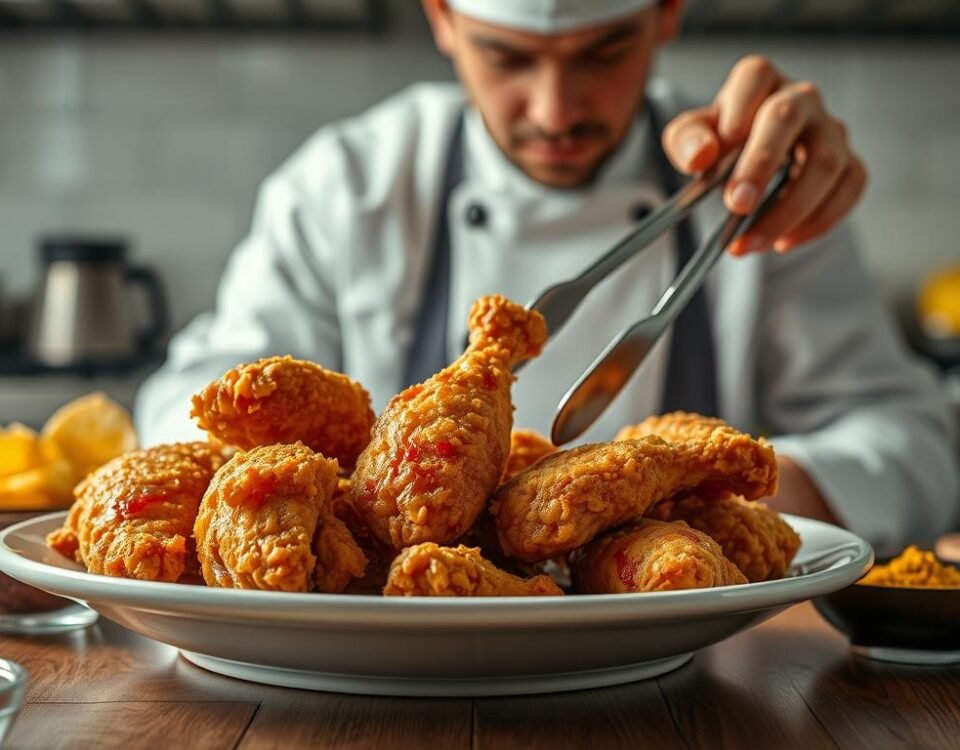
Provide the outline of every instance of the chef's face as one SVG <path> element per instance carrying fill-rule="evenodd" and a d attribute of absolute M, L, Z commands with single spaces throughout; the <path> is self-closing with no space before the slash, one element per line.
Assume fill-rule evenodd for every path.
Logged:
<path fill-rule="evenodd" d="M 673 35 L 681 3 L 676 0 L 665 2 L 624 19 L 566 34 L 540 35 L 488 24 L 449 10 L 442 0 L 423 0 L 440 49 L 451 57 L 471 100 L 481 114 L 489 132 L 504 154 L 532 179 L 552 187 L 571 188 L 587 185 L 624 137 L 640 108 L 654 50 Z"/>

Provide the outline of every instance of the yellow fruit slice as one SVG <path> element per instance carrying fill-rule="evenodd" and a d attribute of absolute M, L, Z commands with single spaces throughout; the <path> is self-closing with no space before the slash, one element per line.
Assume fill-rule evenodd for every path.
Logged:
<path fill-rule="evenodd" d="M 73 467 L 64 459 L 60 459 L 36 468 L 0 478 L 0 506 L 6 509 L 32 510 L 38 508 L 65 507 L 71 502 L 74 479 Z"/>
<path fill-rule="evenodd" d="M 38 436 L 34 431 L 22 425 L 14 423 L 5 429 L 0 429 L 0 478 L 26 471 L 39 465 L 46 461 Z"/>
<path fill-rule="evenodd" d="M 77 477 L 81 478 L 108 461 L 137 447 L 137 439 L 129 413 L 120 405 L 98 391 L 80 398 L 64 406 L 49 419 L 42 431 L 42 438 L 55 444 L 73 467 Z"/>

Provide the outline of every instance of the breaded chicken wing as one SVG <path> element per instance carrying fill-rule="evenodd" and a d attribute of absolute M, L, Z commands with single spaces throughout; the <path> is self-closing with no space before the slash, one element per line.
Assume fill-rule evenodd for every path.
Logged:
<path fill-rule="evenodd" d="M 665 521 L 684 521 L 692 527 L 707 534 L 719 544 L 725 554 L 743 573 L 750 582 L 755 582 L 783 578 L 800 546 L 800 537 L 775 511 L 760 503 L 748 501 L 735 495 L 712 499 L 691 495 L 665 501 L 654 506 L 647 516 Z"/>
<path fill-rule="evenodd" d="M 469 318 L 470 346 L 454 363 L 422 384 L 410 387 L 392 400 L 374 425 L 372 441 L 358 460 L 354 476 L 355 507 L 378 538 L 399 548 L 427 541 L 450 543 L 469 530 L 503 475 L 509 450 L 513 411 L 510 392 L 514 377 L 511 371 L 513 364 L 538 354 L 547 335 L 543 317 L 499 296 L 481 298 L 474 305 Z"/>
<path fill-rule="evenodd" d="M 304 592 L 312 589 L 315 569 L 314 539 L 322 509 L 332 516 L 331 497 L 336 485 L 338 465 L 301 443 L 285 445 L 262 446 L 233 456 L 216 475 L 201 503 L 195 526 L 197 550 L 204 579 L 208 585 L 220 587 Z"/>
<path fill-rule="evenodd" d="M 544 457 L 558 451 L 557 447 L 546 437 L 534 430 L 526 429 L 520 429 L 512 431 L 510 450 L 502 482 L 507 481 L 528 468 Z"/>
<path fill-rule="evenodd" d="M 383 593 L 387 596 L 544 596 L 564 595 L 562 591 L 549 576 L 541 575 L 528 579 L 520 578 L 499 569 L 481 556 L 480 550 L 461 545 L 455 548 L 442 547 L 432 543 L 423 543 L 406 549 L 398 556 L 391 567 Z"/>
<path fill-rule="evenodd" d="M 572 576 L 576 592 L 584 594 L 599 594 L 662 591 L 713 587 L 747 583 L 746 579 L 738 568 L 724 556 L 718 544 L 702 532 L 692 529 L 682 522 L 669 523 L 646 519 L 598 538 L 573 556 Z"/>
<path fill-rule="evenodd" d="M 765 441 L 757 441 L 724 425 L 715 429 L 701 439 L 671 444 L 655 436 L 603 444 L 586 445 L 550 455 L 499 488 L 490 509 L 496 519 L 501 546 L 507 555 L 528 562 L 543 560 L 581 547 L 602 531 L 642 517 L 654 503 L 693 488 L 708 498 L 734 491 L 752 499 L 774 494 L 777 484 L 777 465 L 773 450 Z"/>
<path fill-rule="evenodd" d="M 75 490 L 76 500 L 64 528 L 51 534 L 48 543 L 54 548 L 86 565 L 89 572 L 152 581 L 175 582 L 185 574 L 196 574 L 198 568 L 193 547 L 192 531 L 199 504 L 215 472 L 223 462 L 222 457 L 203 442 L 159 446 L 130 452 L 104 465 L 81 482 Z"/>
<path fill-rule="evenodd" d="M 194 397 L 192 414 L 200 427 L 222 442 L 246 450 L 265 445 L 301 442 L 313 450 L 335 459 L 345 466 L 352 466 L 370 439 L 370 432 L 374 419 L 369 394 L 362 386 L 344 375 L 326 369 L 316 364 L 287 356 L 262 359 L 255 363 L 238 366 L 210 384 Z"/>

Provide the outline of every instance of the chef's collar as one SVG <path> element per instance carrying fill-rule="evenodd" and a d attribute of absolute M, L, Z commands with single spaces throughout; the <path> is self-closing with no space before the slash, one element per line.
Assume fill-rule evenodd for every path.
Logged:
<path fill-rule="evenodd" d="M 478 110 L 474 107 L 468 107 L 465 118 L 465 174 L 472 181 L 476 180 L 490 191 L 523 197 L 570 196 L 600 188 L 646 180 L 653 181 L 656 169 L 649 144 L 652 129 L 649 113 L 645 112 L 634 119 L 623 141 L 602 167 L 596 178 L 585 188 L 572 190 L 549 187 L 532 179 L 507 158 L 491 136 Z"/>

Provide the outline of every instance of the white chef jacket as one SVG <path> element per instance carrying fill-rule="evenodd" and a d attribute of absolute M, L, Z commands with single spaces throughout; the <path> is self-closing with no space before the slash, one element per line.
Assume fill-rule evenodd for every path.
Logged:
<path fill-rule="evenodd" d="M 142 387 L 135 411 L 143 444 L 195 438 L 199 433 L 188 417 L 190 396 L 231 367 L 263 356 L 291 354 L 346 373 L 368 387 L 377 410 L 407 384 L 402 382 L 429 264 L 451 135 L 465 107 L 461 89 L 453 84 L 416 84 L 353 119 L 323 127 L 262 186 L 250 234 L 231 258 L 219 288 L 215 310 L 197 318 L 171 341 L 167 363 Z M 744 431 L 775 435 L 776 448 L 804 466 L 841 521 L 883 550 L 926 539 L 955 525 L 960 507 L 960 491 L 948 413 L 933 377 L 908 358 L 859 262 L 848 227 L 840 227 L 828 237 L 785 256 L 770 253 L 738 259 L 724 256 L 712 272 L 706 292 L 716 350 L 716 378 L 720 416 Z M 639 205 L 654 209 L 665 201 L 648 118 L 639 118 L 589 189 L 557 191 L 532 181 L 503 156 L 475 111 L 466 109 L 463 144 L 464 177 L 447 202 L 451 266 L 447 352 L 452 360 L 463 346 L 469 307 L 478 296 L 497 292 L 525 303 L 551 284 L 575 276 L 631 229 Z M 539 358 L 528 365 L 514 386 L 515 424 L 548 433 L 559 398 L 618 331 L 646 315 L 676 273 L 674 238 L 669 233 L 598 286 Z M 670 343 L 666 335 L 611 407 L 584 436 L 585 441 L 609 440 L 618 428 L 660 411 Z M 693 213 L 694 228 L 701 237 L 721 220 L 724 209 L 717 195 Z M 670 118 L 683 107 L 666 85 L 656 81 L 647 92 L 659 111 Z M 479 205 L 487 221 L 478 224 L 466 218 Z"/>

